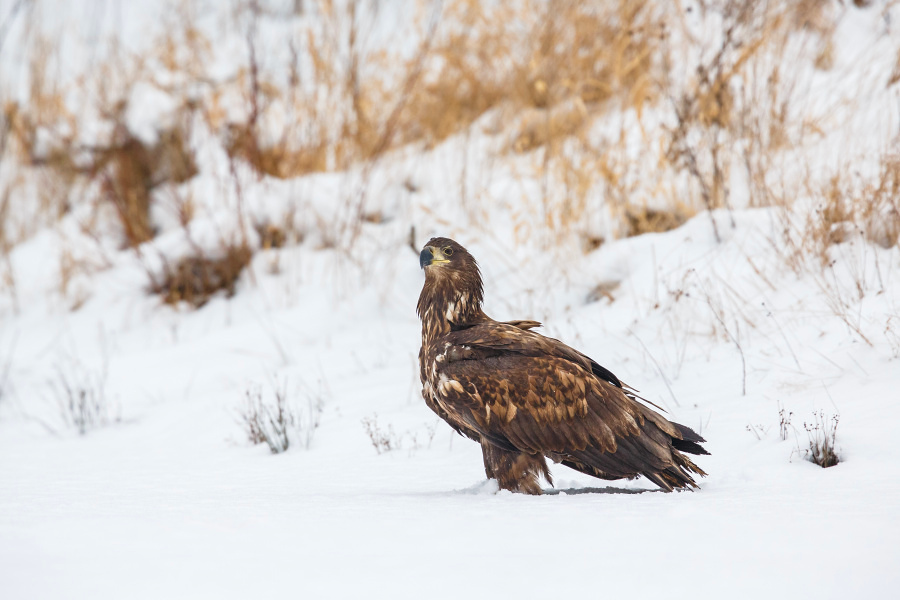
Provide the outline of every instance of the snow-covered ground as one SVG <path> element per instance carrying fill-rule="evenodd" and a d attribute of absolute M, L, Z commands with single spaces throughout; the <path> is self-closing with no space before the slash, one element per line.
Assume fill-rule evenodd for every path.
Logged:
<path fill-rule="evenodd" d="M 178 256 L 189 244 L 164 210 L 157 216 L 164 226 L 142 255 L 79 236 L 79 210 L 19 243 L 8 256 L 15 283 L 0 303 L 0 598 L 224 598 L 281 596 L 311 598 L 436 598 L 565 595 L 617 595 L 716 598 L 892 597 L 900 585 L 900 456 L 894 439 L 900 408 L 900 249 L 880 247 L 853 230 L 828 249 L 826 266 L 791 263 L 787 217 L 779 207 L 703 212 L 676 230 L 610 241 L 585 254 L 576 239 L 548 247 L 546 239 L 502 219 L 535 201 L 540 179 L 513 175 L 526 170 L 488 159 L 497 141 L 476 134 L 454 137 L 430 151 L 400 150 L 369 172 L 329 173 L 282 181 L 237 172 L 248 211 L 276 218 L 292 210 L 304 242 L 257 252 L 230 299 L 219 294 L 199 310 L 167 306 L 145 289 L 157 255 Z M 497 319 L 538 319 L 546 332 L 585 352 L 708 440 L 710 454 L 695 461 L 709 474 L 697 492 L 663 494 L 647 481 L 604 482 L 552 466 L 556 487 L 540 498 L 500 492 L 484 479 L 480 449 L 438 420 L 422 402 L 415 360 L 421 337 L 414 307 L 424 278 L 407 237 L 412 223 L 420 246 L 432 233 L 455 237 L 480 261 L 486 284 L 486 312 Z M 182 185 L 200 204 L 191 243 L 212 246 L 236 219 L 221 207 L 235 200 L 221 178 L 225 155 L 200 133 L 196 142 L 201 174 Z M 288 451 L 278 454 L 249 443 L 241 418 L 249 392 L 270 402 L 283 389 L 298 419 Z M 330 247 L 314 224 L 341 215 L 335 198 L 353 194 L 365 182 L 368 206 L 387 218 L 364 224 L 350 250 Z M 811 424 L 830 427 L 836 414 L 838 465 L 824 470 L 808 460 Z M 105 265 L 83 271 L 60 292 L 60 253 L 86 258 L 102 249 Z M 81 435 L 66 404 L 71 391 L 95 401 L 97 425 Z M 897 105 L 871 122 L 898 124 Z M 460 204 L 460 186 L 485 205 Z M 850 12 L 848 27 L 860 29 L 860 17 Z"/>
<path fill-rule="evenodd" d="M 560 494 L 536 498 L 499 493 L 484 483 L 479 448 L 438 423 L 419 398 L 415 367 L 418 333 L 413 307 L 422 281 L 415 254 L 401 246 L 390 259 L 397 274 L 390 288 L 337 296 L 314 275 L 316 262 L 326 271 L 330 259 L 298 248 L 295 258 L 310 265 L 290 275 L 262 276 L 231 300 L 217 299 L 199 311 L 177 314 L 141 297 L 89 301 L 77 314 L 35 309 L 4 329 L 4 349 L 11 356 L 11 392 L 5 402 L 0 439 L 0 541 L 5 597 L 222 597 L 283 593 L 314 597 L 454 597 L 460 594 L 626 593 L 748 597 L 886 595 L 898 582 L 896 539 L 900 501 L 894 432 L 898 418 L 898 369 L 885 340 L 870 349 L 829 312 L 813 282 L 798 278 L 764 257 L 768 216 L 763 210 L 738 214 L 729 240 L 717 245 L 705 215 L 672 232 L 616 242 L 587 258 L 581 268 L 590 279 L 622 279 L 613 300 L 584 304 L 584 285 L 557 286 L 546 317 L 548 330 L 593 356 L 707 438 L 712 455 L 698 461 L 710 474 L 697 493 L 617 493 L 655 487 L 639 480 L 611 489 L 563 467 L 553 469 Z M 275 457 L 262 446 L 248 447 L 237 419 L 245 391 L 255 385 L 269 395 L 280 380 L 307 418 L 307 397 L 322 397 L 322 414 L 308 450 L 297 446 Z M 105 393 L 118 422 L 82 437 L 57 426 L 52 436 L 31 418 L 51 419 L 58 399 L 49 383 L 77 360 L 83 377 L 100 373 L 107 360 Z M 534 316 L 505 307 L 500 298 L 541 284 L 540 266 L 506 269 L 487 245 L 472 243 L 487 276 L 487 308 L 499 319 Z M 893 309 L 900 292 L 898 253 L 857 246 L 886 287 L 860 301 L 864 322 Z M 840 414 L 837 442 L 843 462 L 826 471 L 803 459 L 809 443 L 801 422 L 812 422 L 814 410 Z M 391 427 L 397 450 L 377 454 L 362 419 L 373 419 L 384 433 Z M 756 325 L 725 323 L 740 342 L 740 350 L 711 315 L 709 304 L 719 302 L 729 318 L 743 312 Z M 294 305 L 278 309 L 270 298 L 295 279 Z M 779 410 L 793 411 L 787 441 L 779 438 Z M 735 296 L 725 297 L 713 283 L 727 280 Z M 765 280 L 752 275 L 750 259 L 767 272 Z"/>

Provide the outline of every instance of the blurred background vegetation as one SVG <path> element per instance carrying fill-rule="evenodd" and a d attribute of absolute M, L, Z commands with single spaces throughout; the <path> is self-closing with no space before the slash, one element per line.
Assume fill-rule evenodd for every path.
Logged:
<path fill-rule="evenodd" d="M 139 8 L 129 3 L 83 2 L 70 9 L 97 13 L 97 31 L 67 31 L 53 1 L 21 0 L 3 3 L 0 20 L 0 278 L 13 297 L 18 276 L 9 257 L 18 245 L 68 220 L 70 235 L 93 241 L 95 252 L 60 244 L 59 288 L 64 297 L 74 276 L 108 268 L 119 251 L 145 257 L 157 235 L 183 228 L 190 249 L 147 268 L 150 289 L 168 302 L 200 306 L 218 289 L 229 293 L 256 250 L 300 244 L 313 232 L 330 247 L 348 251 L 356 243 L 362 225 L 384 219 L 365 183 L 385 165 L 437 149 L 449 139 L 487 138 L 490 148 L 477 150 L 538 187 L 538 210 L 521 205 L 545 244 L 571 246 L 587 253 L 612 238 L 673 229 L 701 211 L 775 207 L 782 220 L 787 262 L 793 269 L 821 268 L 830 246 L 857 232 L 884 248 L 896 246 L 900 232 L 900 159 L 896 152 L 897 134 L 876 121 L 884 103 L 895 103 L 900 79 L 900 52 L 888 17 L 898 2 L 707 0 L 674 3 L 655 0 L 477 2 L 468 0 L 410 2 L 234 1 L 225 10 L 194 1 Z M 286 207 L 282 217 L 256 215 L 244 192 L 254 181 L 295 179 L 349 171 L 356 173 L 362 185 L 328 200 L 342 209 L 302 225 Z M 237 224 L 212 246 L 197 242 L 190 225 L 205 211 L 231 211 Z M 474 226 L 491 226 L 493 195 L 467 191 L 464 172 L 454 198 Z M 883 20 L 884 33 L 861 47 L 850 29 L 856 10 Z M 220 203 L 192 180 L 213 176 L 238 199 Z M 146 12 L 136 31 L 117 26 L 116 11 Z M 416 223 L 404 216 L 413 241 Z"/>

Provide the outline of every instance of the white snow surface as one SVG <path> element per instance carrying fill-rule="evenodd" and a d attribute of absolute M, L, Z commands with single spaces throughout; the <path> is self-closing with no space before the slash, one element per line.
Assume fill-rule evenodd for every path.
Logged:
<path fill-rule="evenodd" d="M 830 266 L 793 270 L 785 259 L 784 215 L 770 207 L 701 213 L 677 230 L 611 241 L 584 255 L 576 239 L 552 247 L 502 217 L 534 202 L 541 182 L 515 175 L 518 166 L 486 160 L 497 140 L 477 134 L 454 137 L 430 151 L 399 150 L 367 175 L 366 202 L 387 217 L 382 223 L 365 223 L 350 251 L 332 249 L 314 223 L 343 218 L 335 198 L 354 197 L 363 180 L 359 170 L 279 181 L 239 172 L 248 213 L 279 218 L 293 208 L 304 242 L 256 253 L 233 298 L 217 297 L 197 311 L 164 305 L 145 290 L 157 256 L 177 258 L 190 248 L 181 230 L 158 214 L 162 227 L 141 261 L 126 249 L 103 248 L 110 263 L 58 290 L 61 248 L 87 258 L 98 243 L 78 236 L 77 213 L 19 243 L 9 255 L 17 286 L 0 300 L 0 599 L 58 598 L 528 598 L 569 595 L 692 598 L 890 598 L 900 590 L 900 453 L 895 439 L 900 411 L 900 250 L 880 248 L 854 232 L 829 250 Z M 415 223 L 419 247 L 431 234 L 453 236 L 478 258 L 485 278 L 486 312 L 498 320 L 537 319 L 542 331 L 586 353 L 668 412 L 667 417 L 700 431 L 711 454 L 694 460 L 709 474 L 696 492 L 662 493 L 646 480 L 604 482 L 552 465 L 555 486 L 540 498 L 501 492 L 484 478 L 480 448 L 439 421 L 422 402 L 416 361 L 421 336 L 414 308 L 424 278 L 406 236 Z M 242 224 L 224 207 L 236 201 L 232 187 L 222 183 L 223 152 L 199 133 L 196 141 L 201 174 L 181 186 L 200 203 L 191 242 L 208 248 Z M 249 389 L 270 400 L 281 386 L 301 420 L 288 451 L 277 455 L 249 442 L 239 417 Z M 807 460 L 807 424 L 819 413 L 839 416 L 836 440 L 841 463 L 825 470 Z M 81 435 L 66 420 L 63 383 L 102 394 L 104 424 Z M 898 123 L 896 105 L 870 119 L 875 130 Z M 613 282 L 611 297 L 587 301 L 596 285 Z M 378 452 L 370 435 L 375 426 L 393 448 Z M 166 112 L 166 100 L 148 96 L 150 114 Z M 779 410 L 791 415 L 782 440 Z M 859 17 L 848 18 L 842 27 L 860 29 Z M 486 209 L 471 199 L 494 199 Z"/>

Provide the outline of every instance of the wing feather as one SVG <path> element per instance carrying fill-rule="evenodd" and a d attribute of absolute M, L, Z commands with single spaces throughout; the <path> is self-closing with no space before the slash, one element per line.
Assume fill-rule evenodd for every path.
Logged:
<path fill-rule="evenodd" d="M 449 343 L 444 353 L 446 359 L 439 363 L 442 403 L 448 406 L 465 434 L 472 431 L 487 441 L 505 449 L 511 447 L 524 452 L 543 454 L 589 474 L 608 479 L 630 477 L 643 474 L 665 489 L 693 482 L 688 475 L 682 474 L 673 457 L 672 441 L 687 437 L 686 445 L 703 439 L 688 428 L 680 428 L 629 396 L 630 392 L 615 376 L 584 355 L 555 340 L 509 323 L 488 322 L 450 333 L 444 340 Z"/>

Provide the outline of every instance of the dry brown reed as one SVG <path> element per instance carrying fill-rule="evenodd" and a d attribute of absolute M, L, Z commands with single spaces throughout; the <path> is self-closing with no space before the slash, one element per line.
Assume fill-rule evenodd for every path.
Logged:
<path fill-rule="evenodd" d="M 690 214 L 684 207 L 676 206 L 671 209 L 655 209 L 644 207 L 637 207 L 629 206 L 626 210 L 625 217 L 628 229 L 626 236 L 630 237 L 647 233 L 658 233 L 668 231 L 676 228 L 683 224 L 689 218 Z"/>
<path fill-rule="evenodd" d="M 211 258 L 201 253 L 183 258 L 173 266 L 165 265 L 162 277 L 151 285 L 151 291 L 161 296 L 165 303 L 175 305 L 184 302 L 195 308 L 200 308 L 210 300 L 218 291 L 223 291 L 227 297 L 233 296 L 238 278 L 252 258 L 252 250 L 245 244 L 223 244 L 224 252 L 222 256 Z"/>
<path fill-rule="evenodd" d="M 29 70 L 31 83 L 27 103 L 3 99 L 1 154 L 43 174 L 47 181 L 39 212 L 50 222 L 70 211 L 76 191 L 95 190 L 92 200 L 115 215 L 123 246 L 138 248 L 156 235 L 151 208 L 162 185 L 172 189 L 197 174 L 191 139 L 198 121 L 216 137 L 231 160 L 248 164 L 261 176 L 288 178 L 364 165 L 364 173 L 389 152 L 413 143 L 427 149 L 454 135 L 470 131 L 489 110 L 494 117 L 482 121 L 486 133 L 507 135 L 509 158 L 532 157 L 536 176 L 544 184 L 544 228 L 556 234 L 580 233 L 585 251 L 598 247 L 603 238 L 583 226 L 587 216 L 607 209 L 620 236 L 671 230 L 702 209 L 732 208 L 731 177 L 734 168 L 746 170 L 750 206 L 777 205 L 790 212 L 792 195 L 772 187 L 767 177 L 776 161 L 822 131 L 815 120 L 790 123 L 795 91 L 785 70 L 793 67 L 776 59 L 800 33 L 812 40 L 814 65 L 822 71 L 832 68 L 837 7 L 813 0 L 763 3 L 746 0 L 702 1 L 697 9 L 720 20 L 722 33 L 683 80 L 673 76 L 675 56 L 697 41 L 687 26 L 686 7 L 649 0 L 616 0 L 609 2 L 517 0 L 498 4 L 464 0 L 424 2 L 410 30 L 419 38 L 413 49 L 400 57 L 368 40 L 365 22 L 376 4 L 327 0 L 305 8 L 287 54 L 264 61 L 259 22 L 274 17 L 261 2 L 238 3 L 232 15 L 244 42 L 246 61 L 232 78 L 214 78 L 209 71 L 214 46 L 197 25 L 197 4 L 183 3 L 172 10 L 170 25 L 142 57 L 115 52 L 74 83 L 96 104 L 89 107 L 108 135 L 89 148 L 78 142 L 83 124 L 53 75 L 54 47 L 50 40 L 35 40 Z M 848 222 L 884 248 L 896 245 L 900 226 L 897 203 L 900 160 L 885 156 L 877 179 L 859 184 L 840 172 L 825 184 L 807 186 L 821 207 L 792 243 L 798 252 L 820 256 L 846 235 Z M 200 307 L 215 289 L 230 290 L 252 254 L 249 244 L 222 244 L 220 260 L 198 255 L 176 264 L 154 288 L 170 302 L 183 300 Z M 150 85 L 178 100 L 171 123 L 160 127 L 152 144 L 129 129 L 125 119 L 130 91 L 137 85 Z M 263 248 L 276 248 L 293 240 L 286 225 L 267 223 L 257 226 Z M 5 224 L 10 190 L 0 190 L 4 256 L 26 233 L 12 235 Z M 596 134 L 609 115 L 634 115 L 617 133 Z M 665 126 L 644 130 L 647 108 L 674 116 Z M 357 226 L 372 215 L 361 196 L 346 212 Z M 179 220 L 185 228 L 195 212 L 189 197 L 179 204 Z"/>
<path fill-rule="evenodd" d="M 900 245 L 900 154 L 886 154 L 879 160 L 877 176 L 864 180 L 847 172 L 832 176 L 825 184 L 810 191 L 816 207 L 808 216 L 799 237 L 799 245 L 795 245 L 794 250 L 799 255 L 817 257 L 821 265 L 827 265 L 831 260 L 829 251 L 832 246 L 846 242 L 858 233 L 870 242 L 886 249 Z"/>

